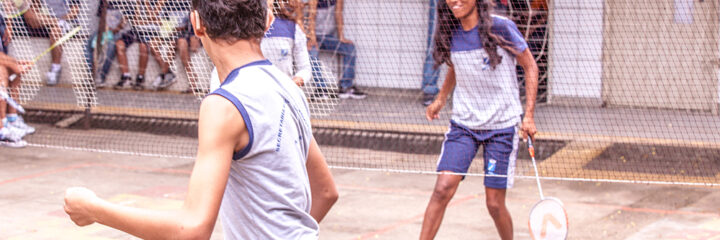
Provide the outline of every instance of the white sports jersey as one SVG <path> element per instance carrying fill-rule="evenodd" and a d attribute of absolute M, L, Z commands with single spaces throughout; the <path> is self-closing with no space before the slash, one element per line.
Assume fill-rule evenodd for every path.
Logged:
<path fill-rule="evenodd" d="M 272 24 L 270 29 L 262 40 L 261 44 L 261 48 L 264 56 L 270 60 L 274 65 L 289 76 L 302 78 L 305 83 L 309 83 L 312 76 L 312 71 L 310 63 L 306 36 L 298 24 L 292 21 L 278 17 Z"/>
<path fill-rule="evenodd" d="M 451 57 L 456 75 L 456 85 L 453 97 L 453 109 L 452 120 L 459 124 L 475 130 L 492 130 L 508 128 L 519 124 L 522 107 L 519 97 L 519 91 L 516 72 L 516 63 L 515 56 L 498 46 L 497 51 L 502 57 L 502 62 L 493 69 L 490 65 L 489 57 L 484 48 L 478 32 L 478 26 L 466 32 L 461 26 L 453 32 L 451 51 Z M 519 54 L 529 47 L 514 23 L 509 19 L 493 15 L 493 25 L 491 29 L 493 33 L 511 43 L 511 47 Z"/>
<path fill-rule="evenodd" d="M 250 139 L 246 148 L 234 154 L 230 173 L 221 206 L 220 212 L 224 233 L 228 239 L 317 239 L 319 226 L 309 213 L 311 206 L 311 194 L 306 165 L 310 143 L 312 138 L 308 107 L 303 93 L 286 75 L 271 64 L 268 60 L 251 63 L 232 71 L 224 82 L 211 93 L 226 98 L 234 104 L 242 116 L 246 124 Z"/>

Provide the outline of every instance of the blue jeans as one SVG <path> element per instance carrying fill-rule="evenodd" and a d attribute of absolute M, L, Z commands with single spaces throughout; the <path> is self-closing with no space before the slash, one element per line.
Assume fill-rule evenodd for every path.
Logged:
<path fill-rule="evenodd" d="M 342 61 L 343 73 L 339 82 L 340 88 L 348 88 L 353 86 L 353 82 L 355 78 L 355 68 L 357 56 L 356 50 L 354 45 L 340 42 L 339 38 L 334 35 L 318 35 L 317 39 L 320 50 L 330 51 L 342 56 Z M 316 75 L 319 70 L 317 66 L 313 66 L 313 75 L 320 85 L 324 85 L 324 79 L 320 80 Z M 309 52 L 313 60 L 317 60 L 318 54 L 317 49 L 311 49 Z"/>
<path fill-rule="evenodd" d="M 318 57 L 319 53 L 316 47 L 312 47 L 314 48 L 309 49 L 309 56 L 311 60 L 312 76 L 313 77 L 315 86 L 320 89 L 324 89 L 327 90 L 327 83 L 326 85 L 327 80 L 325 79 L 321 73 L 322 70 L 320 68 L 319 61 Z"/>
<path fill-rule="evenodd" d="M 100 77 L 103 81 L 110 70 L 112 63 L 116 56 L 116 50 L 115 41 L 111 39 L 106 45 L 107 50 L 105 50 L 106 54 L 105 60 L 103 63 L 102 68 L 100 73 Z M 95 46 L 93 46 L 94 41 L 97 36 L 97 31 L 87 40 L 85 51 L 85 55 L 88 65 L 91 66 L 94 64 L 94 55 Z M 102 43 L 102 40 L 101 40 L 95 42 L 99 42 Z"/>
<path fill-rule="evenodd" d="M 436 22 L 435 20 L 436 16 L 436 10 L 437 0 L 430 0 L 430 5 L 428 23 L 428 30 L 427 45 L 425 62 L 423 68 L 422 90 L 426 94 L 436 95 L 439 91 L 437 83 L 439 76 L 439 69 L 434 68 L 435 62 L 433 56 L 433 40 Z"/>

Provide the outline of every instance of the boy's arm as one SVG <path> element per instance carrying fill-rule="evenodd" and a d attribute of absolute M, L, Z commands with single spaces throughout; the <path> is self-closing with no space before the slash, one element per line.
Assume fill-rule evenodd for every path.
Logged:
<path fill-rule="evenodd" d="M 343 18 L 344 1 L 342 0 L 337 0 L 336 4 L 335 15 L 336 25 L 338 33 L 338 37 L 340 41 L 340 42 L 347 43 L 351 43 L 353 42 L 345 38 L 344 33 L 344 16 Z"/>
<path fill-rule="evenodd" d="M 312 204 L 310 214 L 319 224 L 326 215 L 338 198 L 338 192 L 324 156 L 320 150 L 318 145 L 314 138 L 312 138 L 306 165 L 312 193 Z"/>
<path fill-rule="evenodd" d="M 308 29 L 307 33 L 308 35 L 308 48 L 310 49 L 314 47 L 317 47 L 316 28 L 317 12 L 317 4 L 318 4 L 317 0 L 309 0 L 308 2 L 309 8 Z"/>
<path fill-rule="evenodd" d="M 537 94 L 539 70 L 534 58 L 528 47 L 523 52 L 516 57 L 518 63 L 523 69 L 525 73 L 526 104 L 524 117 L 522 123 L 521 129 L 524 140 L 529 134 L 532 139 L 537 132 L 534 120 L 534 113 Z"/>
<path fill-rule="evenodd" d="M 210 95 L 203 101 L 200 112 L 199 129 L 199 142 L 198 157 L 195 163 L 191 176 L 186 200 L 180 209 L 171 211 L 147 210 L 123 206 L 105 201 L 96 197 L 90 190 L 80 188 L 68 189 L 65 199 L 65 210 L 76 224 L 83 226 L 96 222 L 121 230 L 144 239 L 208 239 L 212 233 L 217 217 L 230 169 L 232 153 L 238 145 L 242 149 L 247 143 L 249 138 L 244 121 L 233 104 L 219 96 Z"/>
<path fill-rule="evenodd" d="M 432 104 L 427 107 L 426 112 L 426 118 L 430 121 L 439 118 L 439 112 L 444 106 L 450 93 L 454 90 L 456 84 L 456 80 L 454 68 L 452 65 L 450 65 L 443 84 L 435 100 Z"/>

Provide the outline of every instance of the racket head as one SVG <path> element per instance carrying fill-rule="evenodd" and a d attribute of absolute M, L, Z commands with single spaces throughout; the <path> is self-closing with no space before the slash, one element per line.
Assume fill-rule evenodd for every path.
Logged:
<path fill-rule="evenodd" d="M 530 212 L 528 223 L 531 237 L 535 240 L 548 240 L 567 239 L 568 231 L 568 219 L 566 211 L 563 204 L 559 199 L 551 197 L 546 197 L 546 198 L 537 202 L 533 207 Z"/>

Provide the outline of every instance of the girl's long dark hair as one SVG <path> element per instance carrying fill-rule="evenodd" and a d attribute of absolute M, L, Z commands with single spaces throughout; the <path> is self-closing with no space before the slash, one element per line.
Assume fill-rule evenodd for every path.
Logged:
<path fill-rule="evenodd" d="M 457 31 L 462 27 L 459 19 L 454 16 L 449 6 L 445 0 L 439 0 L 437 9 L 438 23 L 437 22 L 435 33 L 433 57 L 435 61 L 435 69 L 444 63 L 449 65 L 453 65 L 450 56 L 450 50 L 452 43 L 452 38 L 453 32 Z M 489 62 L 493 70 L 502 61 L 502 57 L 497 51 L 498 45 L 514 54 L 515 52 L 510 46 L 509 42 L 496 35 L 491 32 L 493 21 L 491 14 L 491 10 L 495 6 L 492 2 L 485 0 L 476 0 L 476 7 L 479 17 L 478 30 L 480 39 L 484 49 L 489 56 Z"/>
<path fill-rule="evenodd" d="M 299 1 L 295 0 L 273 0 L 273 4 L 272 6 L 273 10 L 273 14 L 278 17 L 288 20 L 295 21 L 297 17 L 299 5 Z"/>

